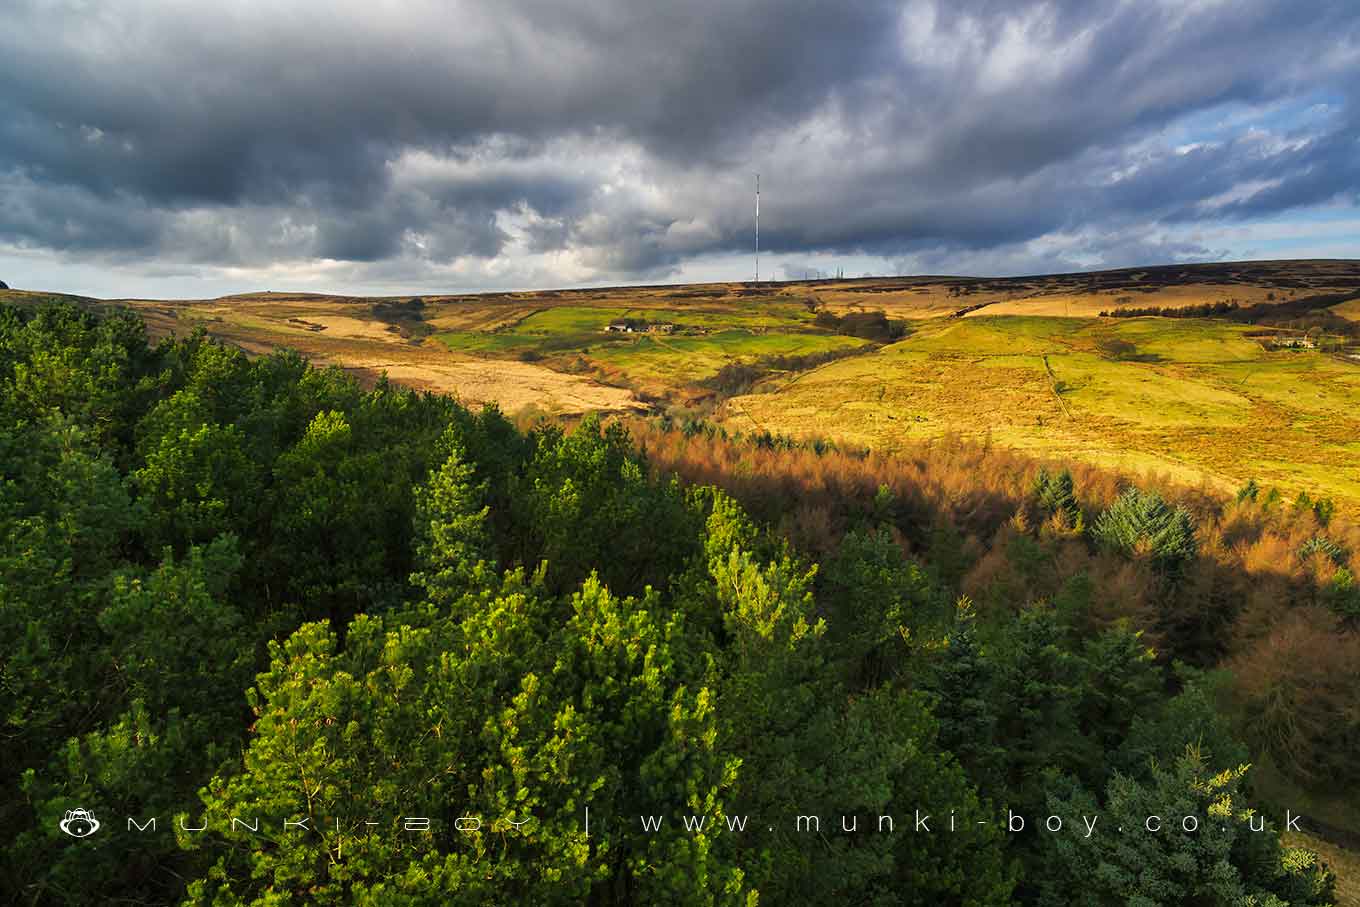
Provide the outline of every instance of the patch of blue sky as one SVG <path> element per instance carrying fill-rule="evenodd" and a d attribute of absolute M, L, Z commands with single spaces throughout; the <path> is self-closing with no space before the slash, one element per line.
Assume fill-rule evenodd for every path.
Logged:
<path fill-rule="evenodd" d="M 1331 90 L 1320 90 L 1260 104 L 1249 104 L 1239 101 L 1233 101 L 1188 114 L 1168 125 L 1162 132 L 1165 142 L 1174 147 L 1227 143 L 1253 130 L 1263 131 L 1285 137 L 1326 133 L 1334 127 L 1333 120 L 1340 115 L 1345 102 L 1342 94 Z"/>

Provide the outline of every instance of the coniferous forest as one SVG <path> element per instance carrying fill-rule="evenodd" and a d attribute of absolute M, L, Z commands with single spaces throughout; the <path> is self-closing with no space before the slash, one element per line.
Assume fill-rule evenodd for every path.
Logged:
<path fill-rule="evenodd" d="M 1320 501 L 1275 502 L 1253 485 L 1225 503 L 1068 471 L 975 456 L 971 487 L 930 484 L 925 453 L 913 467 L 761 438 L 722 438 L 700 425 L 517 424 L 500 414 L 381 382 L 372 389 L 285 351 L 253 359 L 202 336 L 151 343 L 136 315 L 57 306 L 0 308 L 0 901 L 16 904 L 508 904 L 1321 905 L 1333 902 L 1334 876 L 1312 852 L 1282 843 L 1291 789 L 1315 796 L 1360 785 L 1354 534 Z M 71 809 L 89 810 L 101 827 L 79 839 L 59 827 Z M 1268 791 L 1257 780 L 1263 763 L 1280 782 Z M 811 478 L 835 465 L 844 484 Z"/>

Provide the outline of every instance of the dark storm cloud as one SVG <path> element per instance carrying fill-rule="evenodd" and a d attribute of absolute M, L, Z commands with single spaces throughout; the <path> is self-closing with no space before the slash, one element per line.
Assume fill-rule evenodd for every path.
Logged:
<path fill-rule="evenodd" d="M 998 262 L 1065 260 L 1060 248 L 1024 251 L 1023 244 L 1054 234 L 1121 234 L 1122 239 L 1093 243 L 1108 256 L 1213 254 L 1199 246 L 1146 240 L 1149 224 L 1270 215 L 1296 206 L 1355 201 L 1360 169 L 1360 13 L 1351 0 L 1303 2 L 878 2 L 626 0 L 366 3 L 87 3 L 10 1 L 0 41 L 0 244 L 133 261 L 245 267 L 320 259 L 365 263 L 432 263 L 565 254 L 570 277 L 656 275 L 695 257 L 750 248 L 750 172 L 765 173 L 762 245 L 786 253 L 855 252 L 924 263 L 988 253 Z M 1279 126 L 1214 128 L 1215 113 L 1305 105 L 1329 97 L 1329 107 Z M 1198 116 L 1211 135 L 1173 138 L 1179 125 Z"/>

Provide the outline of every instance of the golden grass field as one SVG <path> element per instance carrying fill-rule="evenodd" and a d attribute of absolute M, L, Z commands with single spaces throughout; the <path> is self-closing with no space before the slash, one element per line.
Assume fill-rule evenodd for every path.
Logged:
<path fill-rule="evenodd" d="M 991 316 L 929 323 L 905 340 L 859 357 L 834 362 L 786 381 L 772 391 L 731 398 L 721 413 L 737 427 L 830 437 L 885 450 L 909 439 L 964 435 L 1041 454 L 1136 470 L 1155 470 L 1182 480 L 1232 487 L 1254 477 L 1271 484 L 1360 502 L 1360 365 L 1314 351 L 1268 351 L 1247 336 L 1253 327 L 1209 321 L 1148 318 L 1110 320 Z M 1095 344 L 1108 336 L 1133 342 L 1146 361 L 1118 361 L 1101 354 Z"/>
<path fill-rule="evenodd" d="M 370 380 L 385 372 L 392 380 L 518 413 L 527 409 L 552 415 L 666 411 L 717 419 L 736 429 L 815 436 L 888 450 L 913 439 L 962 435 L 1045 455 L 1135 470 L 1154 470 L 1183 481 L 1229 489 L 1249 479 L 1335 498 L 1347 509 L 1360 508 L 1360 359 L 1328 351 L 1266 349 L 1258 327 L 1214 319 L 1097 317 L 1118 307 L 1181 307 L 1219 302 L 1284 303 L 1321 294 L 1360 293 L 1360 261 L 1223 263 L 1005 279 L 950 277 L 875 278 L 760 284 L 717 284 L 373 298 L 266 292 L 203 300 L 107 300 L 139 311 L 155 336 L 199 329 L 255 354 L 286 346 Z M 907 337 L 890 345 L 841 334 L 814 323 L 816 313 L 876 312 L 906 321 Z M 749 391 L 725 400 L 707 382 L 727 363 L 769 364 L 781 356 L 843 356 L 803 371 L 770 366 Z M 622 319 L 671 324 L 671 333 L 610 333 L 605 327 Z M 1135 357 L 1111 357 L 1099 346 L 1112 338 L 1134 344 Z M 1360 321 L 1360 298 L 1328 308 L 1333 315 Z M 39 303 L 53 294 L 9 290 L 0 297 Z"/>

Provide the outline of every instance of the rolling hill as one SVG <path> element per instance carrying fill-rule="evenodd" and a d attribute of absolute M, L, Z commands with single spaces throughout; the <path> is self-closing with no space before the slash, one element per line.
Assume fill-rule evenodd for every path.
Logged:
<path fill-rule="evenodd" d="M 954 436 L 983 439 L 1034 453 L 1135 470 L 1154 470 L 1181 481 L 1227 488 L 1254 479 L 1360 504 L 1360 261 L 1272 261 L 1181 265 L 1014 278 L 937 276 L 384 297 L 265 292 L 202 300 L 80 300 L 89 305 L 124 305 L 139 311 L 154 335 L 182 335 L 200 329 L 255 354 L 287 346 L 371 380 L 377 376 L 517 412 L 569 416 L 596 411 L 710 419 L 740 430 L 822 437 L 888 451 L 913 440 Z M 10 290 L 0 298 L 38 303 L 60 295 Z"/>

